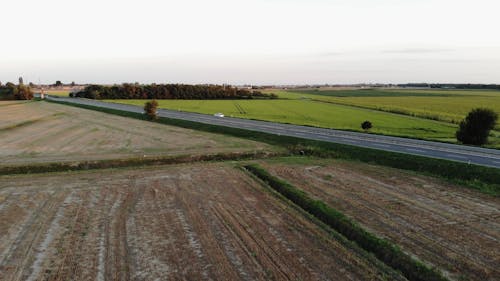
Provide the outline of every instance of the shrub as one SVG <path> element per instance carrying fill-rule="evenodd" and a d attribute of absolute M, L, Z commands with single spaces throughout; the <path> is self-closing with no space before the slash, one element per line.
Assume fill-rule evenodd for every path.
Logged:
<path fill-rule="evenodd" d="M 147 119 L 151 120 L 155 120 L 158 118 L 157 113 L 158 102 L 155 100 L 151 100 L 153 101 L 146 102 L 144 108 L 144 114 L 146 114 Z"/>
<path fill-rule="evenodd" d="M 490 132 L 495 126 L 498 116 L 493 110 L 485 108 L 476 108 L 469 112 L 466 118 L 460 122 L 458 131 L 456 132 L 456 136 L 457 140 L 465 144 L 482 145 L 487 143 L 488 136 Z"/>
<path fill-rule="evenodd" d="M 18 100 L 29 100 L 33 99 L 33 94 L 32 90 L 28 87 L 23 85 L 24 84 L 21 84 L 17 86 L 17 91 L 15 91 L 14 98 Z"/>
<path fill-rule="evenodd" d="M 369 121 L 365 121 L 361 124 L 361 128 L 366 131 L 367 130 L 371 129 L 372 127 L 372 123 Z"/>

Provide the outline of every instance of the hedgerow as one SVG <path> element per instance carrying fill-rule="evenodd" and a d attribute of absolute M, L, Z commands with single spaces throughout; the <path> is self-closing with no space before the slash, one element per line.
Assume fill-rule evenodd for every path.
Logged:
<path fill-rule="evenodd" d="M 342 213 L 319 200 L 315 200 L 310 197 L 303 191 L 280 179 L 273 176 L 256 164 L 244 166 L 246 169 L 265 182 L 275 190 L 300 207 L 350 240 L 354 242 L 367 251 L 372 253 L 383 262 L 393 268 L 401 272 L 404 276 L 410 280 L 425 281 L 436 281 L 447 280 L 439 271 L 430 268 L 402 251 L 399 247 L 384 239 L 380 238 L 366 230 L 354 221 L 349 218 Z"/>

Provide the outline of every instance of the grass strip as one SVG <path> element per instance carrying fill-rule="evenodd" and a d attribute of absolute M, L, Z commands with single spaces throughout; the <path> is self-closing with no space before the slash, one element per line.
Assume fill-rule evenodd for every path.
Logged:
<path fill-rule="evenodd" d="M 465 186 L 493 196 L 500 196 L 500 169 L 447 160 L 380 150 L 336 143 L 298 138 L 248 130 L 177 119 L 160 117 L 156 122 L 169 125 L 244 138 L 284 147 L 294 154 L 304 154 L 318 157 L 347 159 L 418 172 L 424 174 L 443 178 L 453 183 Z M 146 120 L 145 115 L 131 112 L 94 106 L 77 104 L 51 100 L 51 102 L 73 106 L 137 119 Z"/>
<path fill-rule="evenodd" d="M 165 156 L 163 157 L 143 157 L 123 159 L 116 159 L 89 161 L 71 162 L 64 162 L 48 163 L 27 165 L 5 166 L 0 166 L 0 175 L 25 174 L 53 172 L 73 171 L 97 169 L 116 168 L 142 166 L 148 166 L 174 164 L 201 162 L 210 161 L 229 161 L 259 159 L 277 156 L 280 153 L 254 152 L 235 152 L 233 153 L 225 153 L 198 155 Z"/>
<path fill-rule="evenodd" d="M 365 250 L 372 253 L 380 260 L 389 266 L 401 272 L 404 276 L 410 280 L 421 281 L 441 281 L 447 280 L 438 270 L 432 269 L 400 250 L 399 247 L 384 239 L 380 238 L 364 229 L 358 224 L 337 210 L 329 206 L 320 200 L 314 200 L 305 192 L 280 179 L 269 174 L 266 170 L 255 164 L 244 166 L 247 170 L 265 182 L 275 190 L 300 207 L 350 240 L 353 241 Z"/>

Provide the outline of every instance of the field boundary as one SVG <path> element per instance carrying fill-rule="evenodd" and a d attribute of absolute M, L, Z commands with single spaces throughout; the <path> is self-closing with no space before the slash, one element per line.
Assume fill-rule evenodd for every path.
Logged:
<path fill-rule="evenodd" d="M 28 165 L 0 166 L 0 175 L 31 174 L 54 172 L 76 171 L 87 170 L 131 167 L 144 166 L 167 165 L 190 163 L 216 161 L 231 161 L 242 160 L 261 159 L 279 156 L 284 153 L 268 152 L 257 151 L 259 152 L 243 152 L 223 153 L 199 155 L 184 155 L 176 156 L 154 157 L 154 156 L 120 159 L 99 160 L 89 161 L 67 162 L 56 162 Z"/>
<path fill-rule="evenodd" d="M 248 171 L 263 181 L 276 191 L 304 210 L 332 228 L 365 250 L 374 254 L 380 260 L 394 269 L 399 271 L 408 279 L 417 281 L 448 280 L 440 272 L 435 269 L 431 269 L 420 261 L 403 252 L 398 246 L 367 231 L 357 223 L 339 211 L 329 206 L 320 200 L 314 200 L 304 191 L 295 187 L 283 180 L 273 176 L 256 164 L 251 164 L 243 167 Z"/>
<path fill-rule="evenodd" d="M 244 164 L 239 164 L 235 167 L 243 171 L 250 177 L 259 183 L 263 187 L 265 192 L 267 192 L 279 200 L 283 201 L 288 206 L 310 221 L 329 234 L 334 239 L 346 247 L 347 247 L 364 258 L 384 272 L 386 275 L 387 280 L 400 280 L 398 279 L 408 280 L 400 273 L 402 272 L 396 270 L 379 259 L 372 253 L 367 251 L 351 240 L 350 240 L 327 224 L 295 203 L 272 187 L 267 182 L 245 168 Z"/>
<path fill-rule="evenodd" d="M 418 172 L 426 175 L 443 178 L 450 182 L 457 184 L 495 196 L 500 196 L 500 169 L 428 157 L 386 151 L 335 143 L 304 139 L 296 137 L 277 135 L 238 128 L 233 128 L 178 119 L 160 117 L 156 122 L 169 125 L 208 132 L 229 135 L 284 147 L 292 154 L 308 155 L 326 158 L 337 158 L 358 161 Z M 146 120 L 143 114 L 88 105 L 76 104 L 62 101 L 48 100 L 52 102 L 127 117 Z"/>

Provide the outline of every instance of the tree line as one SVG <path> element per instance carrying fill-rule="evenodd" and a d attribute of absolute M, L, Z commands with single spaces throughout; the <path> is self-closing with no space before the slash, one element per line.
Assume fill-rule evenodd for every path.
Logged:
<path fill-rule="evenodd" d="M 266 94 L 259 91 L 252 91 L 245 89 L 241 89 L 227 85 L 199 85 L 177 84 L 153 84 L 149 85 L 135 84 L 130 84 L 126 83 L 121 85 L 106 86 L 100 85 L 91 85 L 87 86 L 82 90 L 78 92 L 69 94 L 72 97 L 79 97 L 93 99 L 252 99 L 256 98 L 273 99 L 278 97 L 274 94 Z"/>
<path fill-rule="evenodd" d="M 9 82 L 4 85 L 3 86 L 0 82 L 0 100 L 29 100 L 33 99 L 33 93 L 30 87 L 25 85 L 24 84 L 22 78 L 19 79 L 19 83 L 20 84 L 16 85 L 13 83 Z"/>
<path fill-rule="evenodd" d="M 498 84 L 469 84 L 471 83 L 464 84 L 466 83 L 458 84 L 451 83 L 445 84 L 440 84 L 420 83 L 409 83 L 405 84 L 399 84 L 396 86 L 403 87 L 421 87 L 437 89 L 474 89 L 495 90 L 500 90 L 500 85 Z"/>

